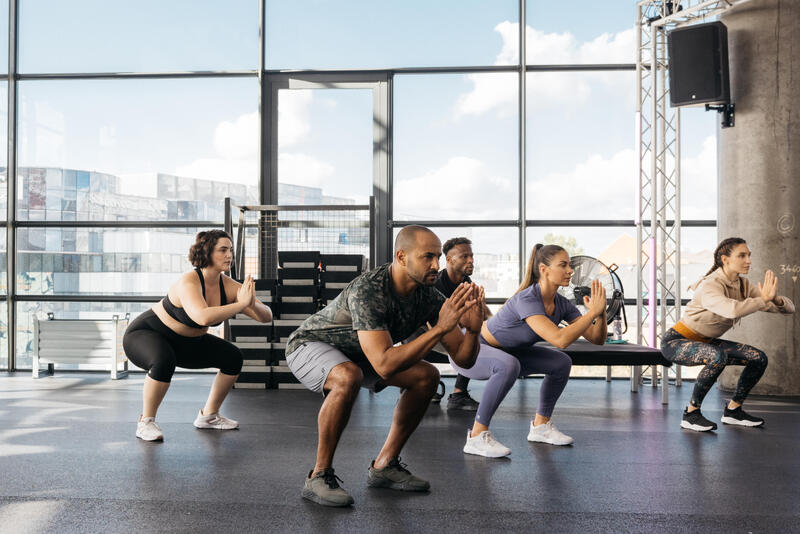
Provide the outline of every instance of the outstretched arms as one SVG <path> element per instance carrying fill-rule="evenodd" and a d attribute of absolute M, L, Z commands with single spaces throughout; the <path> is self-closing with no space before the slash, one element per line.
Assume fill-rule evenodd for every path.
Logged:
<path fill-rule="evenodd" d="M 529 327 L 547 342 L 557 348 L 565 348 L 583 335 L 586 339 L 595 344 L 603 344 L 607 335 L 605 318 L 606 300 L 606 290 L 598 280 L 593 280 L 591 290 L 591 297 L 584 297 L 584 303 L 587 308 L 587 313 L 575 319 L 567 326 L 563 328 L 558 327 L 544 315 L 535 315 L 529 316 L 525 320 Z"/>

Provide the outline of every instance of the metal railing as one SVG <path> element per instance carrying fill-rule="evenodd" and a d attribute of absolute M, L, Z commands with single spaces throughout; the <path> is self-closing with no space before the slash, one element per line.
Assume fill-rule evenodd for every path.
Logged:
<path fill-rule="evenodd" d="M 369 269 L 374 267 L 376 255 L 375 222 L 375 206 L 374 197 L 370 197 L 369 204 L 317 205 L 257 205 L 237 206 L 232 204 L 229 198 L 225 199 L 226 212 L 225 229 L 234 239 L 234 262 L 231 272 L 232 277 L 242 279 L 247 273 L 259 278 L 277 278 L 278 251 L 316 250 L 324 254 L 361 253 L 369 258 Z M 232 214 L 237 211 L 238 215 L 235 225 Z"/>

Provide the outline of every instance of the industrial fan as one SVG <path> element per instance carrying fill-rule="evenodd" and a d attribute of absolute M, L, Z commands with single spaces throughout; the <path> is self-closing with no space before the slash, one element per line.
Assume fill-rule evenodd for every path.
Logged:
<path fill-rule="evenodd" d="M 620 277 L 616 273 L 617 265 L 613 264 L 609 267 L 597 259 L 589 256 L 577 255 L 570 258 L 570 265 L 574 272 L 568 286 L 559 288 L 559 292 L 568 299 L 573 300 L 580 310 L 585 311 L 582 297 L 591 295 L 591 282 L 597 278 L 603 285 L 606 291 L 607 301 L 607 323 L 613 326 L 610 336 L 615 341 L 621 340 L 621 335 L 627 331 L 627 318 L 625 313 L 623 288 Z"/>

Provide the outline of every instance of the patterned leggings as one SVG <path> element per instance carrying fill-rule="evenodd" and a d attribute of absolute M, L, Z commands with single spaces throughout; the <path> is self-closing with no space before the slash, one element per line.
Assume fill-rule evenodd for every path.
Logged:
<path fill-rule="evenodd" d="M 697 376 L 691 400 L 693 406 L 700 407 L 705 396 L 726 365 L 741 365 L 745 367 L 741 375 L 732 401 L 741 404 L 764 373 L 768 363 L 767 355 L 762 351 L 749 345 L 718 339 L 713 339 L 707 343 L 687 339 L 673 329 L 669 329 L 662 338 L 662 352 L 665 358 L 677 364 L 689 366 L 704 365 L 704 369 Z"/>

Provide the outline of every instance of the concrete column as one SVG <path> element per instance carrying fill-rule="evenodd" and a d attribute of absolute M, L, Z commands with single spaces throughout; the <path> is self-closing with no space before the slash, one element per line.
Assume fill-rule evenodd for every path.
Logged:
<path fill-rule="evenodd" d="M 735 108 L 735 127 L 719 130 L 718 201 L 719 238 L 737 236 L 745 239 L 753 252 L 753 261 L 749 279 L 754 283 L 762 281 L 766 270 L 771 268 L 778 276 L 778 293 L 787 296 L 800 308 L 800 28 L 800 2 L 784 0 L 752 0 L 728 11 L 721 19 L 728 29 L 731 93 Z M 725 336 L 757 347 L 768 353 L 769 367 L 753 393 L 772 395 L 800 395 L 800 313 L 789 316 L 759 312 L 746 318 Z M 742 367 L 725 370 L 718 384 L 724 390 L 734 390 Z"/>

